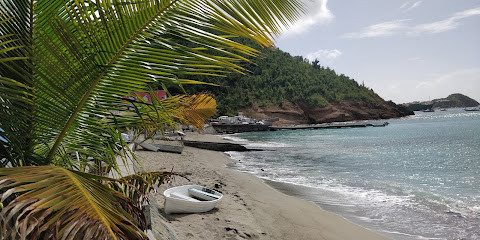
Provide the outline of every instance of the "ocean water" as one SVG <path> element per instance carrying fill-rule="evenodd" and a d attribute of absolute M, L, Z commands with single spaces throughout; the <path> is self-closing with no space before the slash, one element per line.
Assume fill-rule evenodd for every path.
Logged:
<path fill-rule="evenodd" d="M 238 152 L 229 152 L 232 158 L 237 159 L 236 169 L 254 174 L 266 180 L 274 187 L 289 194 L 315 202 L 324 209 L 341 215 L 353 222 L 394 239 L 480 239 L 480 112 L 467 112 L 462 109 L 450 109 L 431 113 L 416 112 L 416 115 L 407 118 L 387 120 L 391 124 L 385 127 L 304 130 L 246 133 L 232 135 L 224 137 L 233 142 L 245 144 L 248 148 L 260 148 L 266 151 Z"/>

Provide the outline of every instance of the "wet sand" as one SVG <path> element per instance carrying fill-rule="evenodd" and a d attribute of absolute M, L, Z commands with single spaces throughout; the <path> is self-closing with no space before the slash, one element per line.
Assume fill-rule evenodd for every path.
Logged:
<path fill-rule="evenodd" d="M 163 207 L 164 199 L 161 193 L 166 189 L 170 187 L 188 184 L 198 184 L 221 191 L 225 195 L 216 208 L 209 212 L 200 214 L 162 214 L 168 222 L 164 223 L 173 231 L 179 240 L 186 239 L 339 239 L 365 239 L 371 240 L 387 238 L 352 223 L 337 215 L 323 210 L 314 203 L 284 194 L 267 185 L 264 181 L 252 175 L 234 170 L 226 166 L 236 162 L 223 153 L 186 147 L 182 154 L 139 151 L 135 153 L 146 171 L 173 170 L 184 174 L 189 180 L 178 176 L 170 183 L 162 185 L 151 198 L 160 206 L 160 213 Z M 224 141 L 219 136 L 211 135 L 189 134 L 185 139 L 192 140 L 215 141 Z"/>

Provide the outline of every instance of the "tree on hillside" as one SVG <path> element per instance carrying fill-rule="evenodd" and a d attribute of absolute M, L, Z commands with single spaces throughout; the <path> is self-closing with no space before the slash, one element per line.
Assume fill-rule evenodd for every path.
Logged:
<path fill-rule="evenodd" d="M 88 168 L 95 167 L 92 163 L 109 166 L 113 171 L 118 171 L 117 156 L 127 158 L 128 147 L 121 137 L 121 131 L 130 128 L 152 132 L 161 131 L 180 122 L 198 125 L 215 113 L 215 102 L 209 95 L 173 96 L 163 101 L 154 100 L 150 103 L 126 98 L 131 92 L 148 91 L 147 85 L 155 82 L 161 86 L 199 84 L 189 76 L 223 76 L 229 73 L 240 73 L 245 70 L 239 63 L 246 60 L 246 56 L 256 56 L 260 51 L 238 43 L 235 39 L 246 38 L 265 48 L 273 44 L 272 39 L 284 25 L 298 17 L 301 6 L 298 0 L 152 0 L 139 1 L 119 0 L 4 0 L 0 5 L 0 168 L 0 239 L 80 239 L 145 239 L 145 220 L 140 208 L 152 184 L 160 183 L 168 173 L 144 173 L 117 179 L 85 173 Z"/>
<path fill-rule="evenodd" d="M 212 76 L 200 76 L 195 79 L 210 82 L 219 85 L 219 87 L 205 86 L 187 86 L 187 91 L 195 92 L 200 91 L 208 91 L 217 96 L 220 115 L 235 115 L 239 108 L 251 106 L 255 102 L 262 106 L 282 105 L 285 100 L 296 103 L 303 102 L 313 107 L 324 107 L 328 104 L 340 102 L 345 100 L 352 101 L 360 101 L 372 103 L 384 101 L 371 90 L 345 75 L 337 73 L 328 67 L 322 67 L 317 59 L 310 64 L 306 58 L 299 56 L 293 56 L 278 49 L 267 48 L 269 49 L 259 49 L 261 53 L 259 58 L 251 59 L 251 63 L 244 63 L 243 67 L 248 70 L 247 74 L 234 74 L 224 78 L 219 78 Z M 245 44 L 255 47 L 252 43 L 244 40 Z"/>

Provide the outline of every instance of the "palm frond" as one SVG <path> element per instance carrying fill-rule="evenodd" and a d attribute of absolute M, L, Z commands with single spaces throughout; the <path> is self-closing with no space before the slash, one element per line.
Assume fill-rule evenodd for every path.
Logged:
<path fill-rule="evenodd" d="M 0 168 L 0 181 L 0 239 L 28 238 L 107 239 L 144 239 L 145 222 L 141 211 L 129 197 L 142 204 L 153 184 L 163 181 L 166 173 L 144 173 L 116 180 L 51 166 L 16 168 L 11 166 L 46 165 L 53 164 L 72 169 L 86 170 L 92 161 L 99 166 L 103 163 L 115 170 L 119 156 L 123 159 L 129 155 L 127 144 L 121 139 L 121 131 L 132 127 L 157 131 L 183 123 L 200 127 L 204 121 L 215 113 L 216 103 L 209 95 L 175 96 L 163 101 L 155 100 L 151 103 L 129 101 L 126 97 L 132 92 L 149 91 L 147 85 L 154 82 L 164 85 L 198 84 L 198 82 L 177 77 L 193 75 L 224 76 L 233 72 L 241 73 L 245 71 L 238 63 L 259 52 L 234 40 L 239 37 L 250 39 L 264 47 L 269 47 L 282 26 L 298 18 L 301 7 L 300 0 L 147 0 L 139 1 L 117 0 L 1 0 L 0 8 Z M 99 182 L 107 180 L 114 191 Z"/>
<path fill-rule="evenodd" d="M 26 1 L 6 0 L 0 6 L 0 54 L 8 54 L 0 63 L 0 76 L 5 84 L 0 84 L 2 88 L 20 83 L 28 88 L 14 87 L 19 94 L 2 96 L 3 112 L 8 112 L 2 119 L 2 137 L 7 138 L 6 149 L 13 149 L 2 158 L 16 166 L 62 162 L 66 153 L 73 150 L 105 162 L 112 166 L 116 164 L 112 156 L 122 154 L 123 145 L 111 130 L 105 130 L 106 123 L 98 120 L 107 118 L 116 110 L 121 110 L 126 102 L 122 97 L 136 91 L 147 91 L 146 84 L 154 82 L 177 84 L 199 83 L 188 79 L 178 79 L 178 75 L 199 75 L 224 76 L 230 72 L 244 72 L 237 62 L 246 60 L 245 55 L 256 55 L 258 51 L 233 41 L 237 37 L 246 37 L 263 46 L 273 45 L 272 37 L 279 33 L 280 26 L 298 17 L 299 0 L 267 0 L 263 1 L 237 0 L 222 1 L 200 0 L 179 0 L 113 1 L 107 0 L 89 1 L 85 0 L 75 1 Z M 130 116 L 118 120 L 124 125 L 137 126 L 145 122 L 143 116 Z M 200 125 L 200 114 L 186 114 L 193 117 L 196 126 Z M 21 107 L 17 96 L 30 103 Z M 101 150 L 106 147 L 111 149 L 106 153 Z M 154 123 L 160 125 L 170 120 Z"/>
<path fill-rule="evenodd" d="M 143 172 L 123 177 L 119 179 L 112 179 L 107 181 L 106 185 L 110 188 L 118 192 L 134 201 L 138 206 L 144 206 L 148 201 L 148 197 L 150 192 L 157 186 L 163 183 L 164 181 L 169 179 L 172 175 L 176 175 L 176 173 L 168 172 Z"/>
<path fill-rule="evenodd" d="M 141 105 L 137 105 L 138 111 L 142 111 L 144 118 L 144 124 L 149 127 L 151 132 L 163 132 L 167 126 L 174 130 L 177 126 L 175 125 L 179 123 L 186 125 L 192 125 L 198 128 L 202 128 L 205 121 L 215 115 L 217 109 L 216 100 L 210 95 L 204 94 L 191 95 L 193 96 L 185 95 L 179 95 L 173 96 L 161 101 L 153 97 L 153 104 L 149 105 L 145 104 Z M 173 121 L 159 125 L 155 123 L 161 123 L 167 119 Z"/>
<path fill-rule="evenodd" d="M 178 115 L 179 121 L 186 125 L 191 125 L 199 129 L 203 127 L 205 120 L 210 118 L 216 114 L 217 108 L 216 101 L 212 96 L 204 94 L 196 94 L 198 95 L 186 96 L 175 96 L 174 99 L 177 99 L 183 104 L 178 107 Z"/>
<path fill-rule="evenodd" d="M 146 227 L 145 219 L 142 212 L 130 199 L 96 181 L 107 179 L 102 177 L 68 170 L 59 167 L 49 166 L 41 166 L 39 167 L 5 168 L 0 169 L 0 239 L 56 239 L 60 238 L 69 239 L 147 239 L 143 231 Z"/>

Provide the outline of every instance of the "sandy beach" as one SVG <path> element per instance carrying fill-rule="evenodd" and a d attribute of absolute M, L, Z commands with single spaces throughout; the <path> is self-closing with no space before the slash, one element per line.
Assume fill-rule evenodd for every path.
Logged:
<path fill-rule="evenodd" d="M 166 220 L 165 225 L 173 231 L 178 240 L 187 239 L 342 239 L 366 239 L 370 240 L 387 238 L 352 223 L 337 215 L 325 211 L 313 203 L 308 201 L 286 195 L 274 189 L 255 176 L 228 168 L 229 164 L 236 164 L 228 155 L 218 152 L 186 147 L 182 154 L 141 151 L 135 152 L 146 171 L 174 170 L 185 174 L 189 180 L 177 176 L 171 183 L 162 185 L 151 197 L 151 201 L 156 201 L 162 214 L 164 200 L 162 193 L 166 188 L 188 184 L 200 184 L 221 191 L 225 196 L 213 211 L 201 214 L 180 214 L 162 215 Z M 187 140 L 218 141 L 223 141 L 219 136 L 206 134 L 202 135 L 194 133 L 187 136 Z"/>

